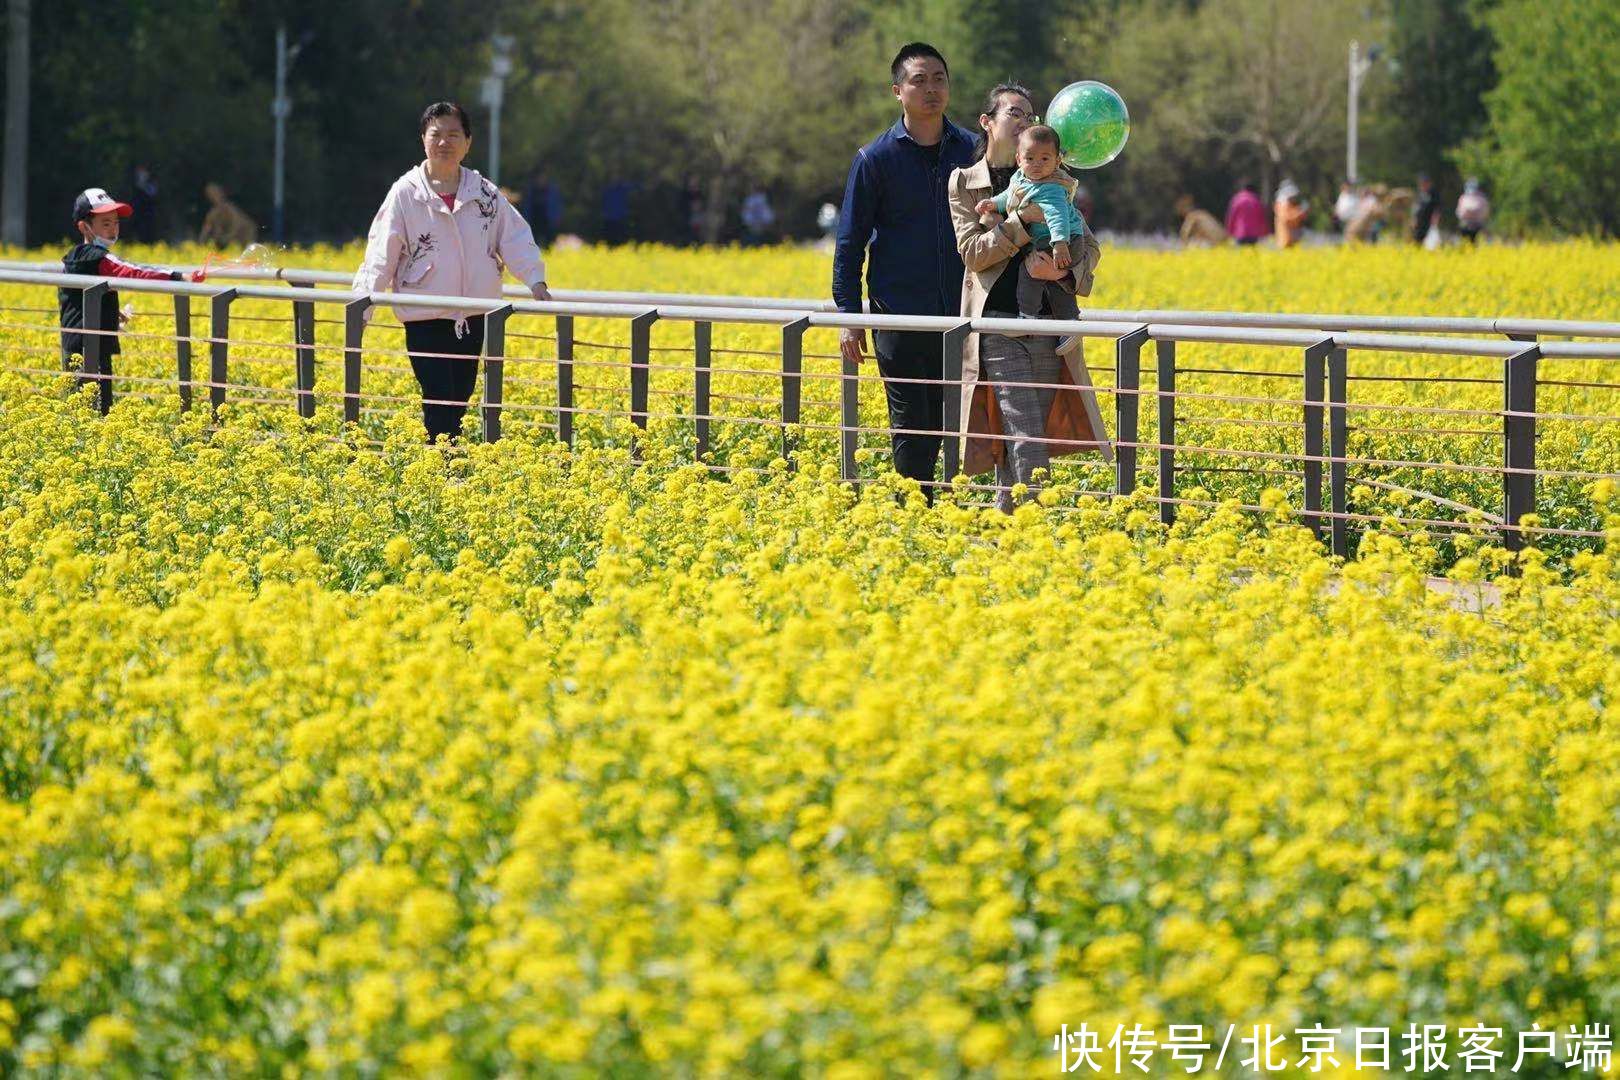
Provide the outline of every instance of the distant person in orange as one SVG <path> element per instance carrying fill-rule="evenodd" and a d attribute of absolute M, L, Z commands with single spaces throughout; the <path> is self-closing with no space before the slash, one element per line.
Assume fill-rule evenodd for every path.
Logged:
<path fill-rule="evenodd" d="M 205 217 L 198 237 L 199 243 L 212 245 L 217 248 L 235 249 L 244 247 L 257 239 L 259 229 L 255 222 L 230 199 L 221 185 L 211 182 L 205 185 L 204 193 L 212 206 Z"/>
<path fill-rule="evenodd" d="M 1183 246 L 1219 246 L 1228 242 L 1228 236 L 1221 224 L 1209 211 L 1197 207 L 1192 195 L 1184 194 L 1175 201 L 1175 210 L 1182 220 L 1179 236 Z"/>
<path fill-rule="evenodd" d="M 1290 180 L 1284 180 L 1278 189 L 1274 204 L 1274 233 L 1278 248 L 1288 248 L 1296 245 L 1301 237 L 1309 204 L 1302 198 L 1299 188 Z"/>

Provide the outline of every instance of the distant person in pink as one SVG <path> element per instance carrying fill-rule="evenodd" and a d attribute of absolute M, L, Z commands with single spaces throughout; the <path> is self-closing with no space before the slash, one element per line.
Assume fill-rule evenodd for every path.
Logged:
<path fill-rule="evenodd" d="M 1227 208 L 1225 224 L 1227 232 L 1236 243 L 1242 245 L 1253 245 L 1271 232 L 1266 208 L 1251 182 L 1246 179 L 1240 182 L 1239 189 L 1232 197 Z"/>

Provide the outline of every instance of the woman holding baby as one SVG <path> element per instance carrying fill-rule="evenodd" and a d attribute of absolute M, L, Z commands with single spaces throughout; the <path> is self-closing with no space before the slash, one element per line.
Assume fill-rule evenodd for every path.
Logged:
<path fill-rule="evenodd" d="M 978 122 L 983 132 L 976 163 L 951 173 L 948 198 L 958 247 L 965 266 L 961 311 L 964 318 L 1020 318 L 1036 318 L 1073 318 L 1075 295 L 1089 295 L 1100 249 L 1076 208 L 1071 216 L 1057 214 L 1047 194 L 1057 184 L 1073 195 L 1073 180 L 1052 157 L 1061 151 L 1050 128 L 1038 127 L 1027 89 L 1007 82 L 991 89 Z M 964 348 L 961 423 L 966 438 L 961 470 L 971 476 L 994 469 L 998 507 L 1011 511 L 1015 484 L 1033 485 L 1035 471 L 1047 469 L 1052 456 L 1098 451 L 1106 462 L 1113 459 L 1077 336 L 985 334 L 970 335 Z"/>

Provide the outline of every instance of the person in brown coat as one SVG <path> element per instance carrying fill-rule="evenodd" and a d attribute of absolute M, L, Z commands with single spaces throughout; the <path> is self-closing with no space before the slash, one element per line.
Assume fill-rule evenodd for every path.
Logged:
<path fill-rule="evenodd" d="M 212 205 L 203 222 L 199 235 L 199 243 L 212 245 L 219 248 L 240 248 L 254 242 L 258 235 L 258 226 L 248 215 L 229 199 L 224 189 L 218 183 L 209 183 L 204 187 L 205 195 Z"/>
<path fill-rule="evenodd" d="M 1228 242 L 1228 236 L 1223 226 L 1209 211 L 1199 208 L 1190 194 L 1182 194 L 1175 202 L 1175 211 L 1182 220 L 1179 236 L 1182 246 L 1219 246 Z"/>
<path fill-rule="evenodd" d="M 1061 355 L 1054 337 L 1041 335 L 970 334 L 964 347 L 959 436 L 963 438 L 962 471 L 971 476 L 995 469 L 998 507 L 1013 509 L 1012 486 L 1024 483 L 1034 492 L 1034 473 L 1049 467 L 1051 457 L 1093 451 L 1111 462 L 1112 454 L 1077 335 Z M 1006 188 L 1016 167 L 1015 156 L 1018 134 L 1033 122 L 1033 108 L 1026 89 L 1006 82 L 991 89 L 978 122 L 983 132 L 975 164 L 952 171 L 948 192 L 953 227 L 965 269 L 961 308 L 963 318 L 1017 317 L 1015 290 L 1021 260 L 1028 260 L 1031 277 L 1067 283 L 1078 296 L 1089 295 L 1100 249 L 1088 227 L 1073 247 L 1071 268 L 1059 271 L 1049 253 L 1030 250 L 1025 222 L 1041 211 L 1032 206 L 1011 217 L 982 219 L 975 206 Z"/>

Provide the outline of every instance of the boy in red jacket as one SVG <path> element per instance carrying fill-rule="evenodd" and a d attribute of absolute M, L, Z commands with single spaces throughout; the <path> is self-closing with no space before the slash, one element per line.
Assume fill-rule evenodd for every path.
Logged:
<path fill-rule="evenodd" d="M 129 217 L 133 211 L 130 205 L 115 200 L 102 188 L 89 188 L 79 194 L 74 203 L 73 221 L 82 241 L 63 257 L 63 273 L 114 278 L 203 281 L 204 274 L 200 269 L 187 275 L 180 272 L 136 265 L 112 255 L 111 248 L 118 242 L 121 219 Z M 85 347 L 83 293 L 79 288 L 61 287 L 58 291 L 64 365 L 77 370 L 81 368 Z M 117 331 L 120 315 L 117 291 L 109 289 L 103 296 L 100 325 L 102 374 L 111 375 L 111 359 L 121 351 Z"/>

